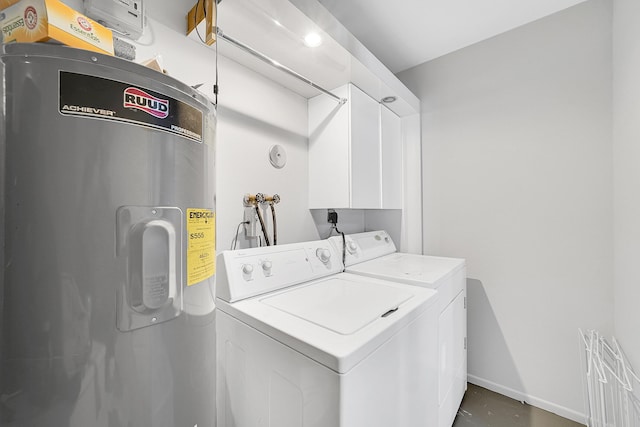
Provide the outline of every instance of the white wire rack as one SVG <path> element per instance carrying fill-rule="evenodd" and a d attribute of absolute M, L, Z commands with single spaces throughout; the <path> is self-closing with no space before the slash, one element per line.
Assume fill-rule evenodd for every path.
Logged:
<path fill-rule="evenodd" d="M 585 397 L 587 412 L 587 427 L 640 427 L 640 378 L 636 375 L 615 338 L 609 343 L 595 330 L 584 332 L 579 330 Z"/>

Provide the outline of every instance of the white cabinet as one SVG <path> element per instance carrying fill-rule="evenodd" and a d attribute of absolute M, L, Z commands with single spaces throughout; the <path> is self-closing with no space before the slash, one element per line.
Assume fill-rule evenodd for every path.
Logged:
<path fill-rule="evenodd" d="M 379 103 L 353 85 L 349 85 L 350 89 L 349 97 L 351 157 L 351 208 L 382 208 L 381 193 L 381 165 Z"/>
<path fill-rule="evenodd" d="M 382 104 L 379 106 L 380 112 L 381 136 L 381 171 L 382 209 L 402 209 L 403 195 L 403 152 L 401 119 L 394 113 Z"/>
<path fill-rule="evenodd" d="M 349 84 L 332 91 L 337 95 L 348 100 L 346 104 L 341 105 L 325 95 L 320 95 L 309 100 L 309 208 L 342 208 L 375 209 L 382 208 L 382 176 L 380 122 L 380 108 L 379 103 L 354 86 Z"/>
<path fill-rule="evenodd" d="M 350 170 L 349 103 L 341 105 L 331 98 L 325 95 L 320 95 L 309 99 L 308 106 L 309 128 L 309 166 L 309 208 L 351 208 Z M 348 98 L 349 86 L 343 86 L 333 91 L 334 94 L 343 98 Z"/>

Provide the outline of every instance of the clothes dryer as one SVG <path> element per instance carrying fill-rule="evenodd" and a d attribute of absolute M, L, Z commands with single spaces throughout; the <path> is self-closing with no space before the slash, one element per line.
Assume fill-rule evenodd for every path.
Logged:
<path fill-rule="evenodd" d="M 373 231 L 345 236 L 344 243 L 342 236 L 336 236 L 329 239 L 341 258 L 343 249 L 346 253 L 345 257 L 346 271 L 350 273 L 438 290 L 438 427 L 451 427 L 466 389 L 467 379 L 466 299 L 466 264 L 464 259 L 429 256 L 401 253 L 396 252 L 395 244 L 386 231 Z"/>
<path fill-rule="evenodd" d="M 436 426 L 437 397 L 435 360 L 437 292 L 430 290 L 342 272 L 341 257 L 327 240 L 223 252 L 218 258 L 218 280 L 216 292 L 216 324 L 218 355 L 217 411 L 219 426 L 336 427 Z"/>

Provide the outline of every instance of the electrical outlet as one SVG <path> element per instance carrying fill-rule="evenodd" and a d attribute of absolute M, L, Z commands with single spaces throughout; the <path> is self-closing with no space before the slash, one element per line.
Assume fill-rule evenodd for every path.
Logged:
<path fill-rule="evenodd" d="M 256 212 L 254 207 L 245 207 L 244 214 L 244 221 L 250 223 L 244 224 L 245 230 L 245 236 L 249 238 L 253 238 L 258 237 L 259 233 L 259 220 Z"/>
<path fill-rule="evenodd" d="M 337 224 L 338 220 L 338 216 L 337 212 L 333 209 L 328 209 L 328 211 L 327 222 L 333 224 Z"/>

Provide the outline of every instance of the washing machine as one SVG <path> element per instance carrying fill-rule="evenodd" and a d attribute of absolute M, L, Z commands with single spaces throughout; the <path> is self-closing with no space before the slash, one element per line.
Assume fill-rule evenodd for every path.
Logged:
<path fill-rule="evenodd" d="M 436 325 L 438 296 L 436 291 L 343 272 L 342 259 L 328 240 L 222 252 L 218 258 L 218 279 L 216 287 L 217 409 L 219 427 L 250 427 L 261 426 L 284 427 L 422 427 L 437 426 Z"/>
<path fill-rule="evenodd" d="M 466 292 L 466 264 L 464 259 L 397 253 L 395 244 L 386 231 L 374 231 L 344 236 L 335 236 L 328 239 L 341 257 L 344 247 L 346 271 L 350 273 L 408 284 L 437 290 L 439 295 L 438 304 L 438 362 L 438 427 L 451 427 L 460 405 L 467 385 Z"/>

